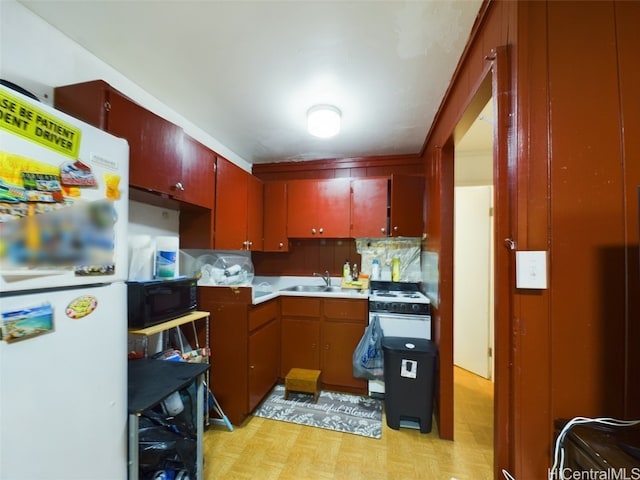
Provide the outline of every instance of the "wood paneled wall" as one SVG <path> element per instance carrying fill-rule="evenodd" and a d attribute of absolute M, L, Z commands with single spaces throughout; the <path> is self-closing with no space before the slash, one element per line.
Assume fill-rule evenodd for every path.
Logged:
<path fill-rule="evenodd" d="M 257 164 L 253 165 L 252 174 L 265 181 L 274 180 L 313 179 L 351 177 L 363 177 L 384 176 L 394 174 L 421 174 L 423 162 L 419 155 L 400 155 L 396 156 L 361 157 L 355 158 L 330 159 L 300 162 L 288 162 Z"/>
<path fill-rule="evenodd" d="M 426 247 L 441 253 L 441 303 L 434 317 L 436 334 L 445 339 L 452 324 L 448 283 L 452 278 L 447 242 L 452 228 L 448 216 L 451 209 L 446 162 L 456 155 L 447 154 L 458 122 L 481 84 L 492 49 L 507 44 L 510 56 L 510 108 L 508 112 L 509 162 L 505 186 L 496 189 L 496 196 L 507 195 L 511 236 L 519 250 L 547 250 L 549 255 L 549 289 L 540 291 L 518 290 L 510 277 L 508 285 L 495 285 L 508 293 L 496 299 L 497 307 L 512 305 L 508 320 L 510 376 L 507 396 L 509 414 L 496 430 L 509 436 L 496 447 L 496 472 L 505 467 L 519 480 L 546 478 L 552 459 L 554 418 L 584 415 L 640 418 L 640 268 L 638 256 L 638 186 L 640 182 L 640 71 L 637 67 L 640 39 L 634 30 L 640 22 L 640 2 L 491 1 L 466 53 L 425 145 L 428 217 Z M 497 238 L 497 249 L 502 249 L 502 238 Z M 440 219 L 432 209 L 440 208 Z"/>

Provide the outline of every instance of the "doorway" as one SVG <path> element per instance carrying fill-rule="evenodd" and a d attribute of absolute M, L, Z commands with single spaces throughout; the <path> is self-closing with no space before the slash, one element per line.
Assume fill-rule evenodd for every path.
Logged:
<path fill-rule="evenodd" d="M 495 227 L 493 219 L 494 179 L 494 130 L 491 76 L 488 75 L 467 108 L 453 134 L 454 185 L 453 222 L 453 360 L 456 378 L 463 372 L 483 383 L 490 394 L 478 400 L 475 410 L 474 424 L 486 433 L 485 442 L 479 446 L 495 459 L 494 442 L 495 403 L 494 364 L 494 273 Z M 463 388 L 458 381 L 454 381 L 454 410 L 456 414 L 456 428 L 465 429 L 464 418 L 460 418 L 462 409 Z"/>
<path fill-rule="evenodd" d="M 493 380 L 493 326 L 494 322 L 493 307 L 493 247 L 493 102 L 489 100 L 461 139 L 455 143 L 454 200 L 454 364 L 486 379 Z"/>

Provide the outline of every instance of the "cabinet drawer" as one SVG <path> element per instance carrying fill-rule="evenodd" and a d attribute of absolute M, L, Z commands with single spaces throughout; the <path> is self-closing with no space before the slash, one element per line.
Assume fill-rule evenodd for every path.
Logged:
<path fill-rule="evenodd" d="M 368 304 L 367 300 L 330 299 L 324 299 L 324 316 L 327 320 L 352 321 L 364 324 L 367 324 L 368 313 Z"/>
<path fill-rule="evenodd" d="M 316 319 L 320 317 L 320 305 L 321 301 L 319 298 L 303 297 L 281 297 L 281 316 L 315 317 Z"/>
<path fill-rule="evenodd" d="M 251 332 L 272 320 L 273 319 L 277 318 L 278 314 L 277 301 L 273 301 L 266 302 L 250 309 L 249 314 L 249 331 Z"/>

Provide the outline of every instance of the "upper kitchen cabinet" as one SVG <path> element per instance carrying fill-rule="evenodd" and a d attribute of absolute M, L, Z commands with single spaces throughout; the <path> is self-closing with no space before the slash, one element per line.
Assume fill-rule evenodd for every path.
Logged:
<path fill-rule="evenodd" d="M 404 175 L 393 175 L 389 177 L 359 178 L 351 180 L 351 237 L 357 238 L 370 237 L 386 237 L 393 236 L 418 237 L 422 235 L 423 229 L 424 177 L 420 176 Z"/>
<path fill-rule="evenodd" d="M 263 222 L 262 203 L 263 199 L 262 182 L 258 179 L 231 162 L 221 157 L 217 157 L 215 204 L 215 249 L 228 250 L 262 250 L 262 238 Z"/>
<path fill-rule="evenodd" d="M 284 252 L 288 251 L 287 223 L 287 183 L 284 181 L 272 181 L 264 183 L 264 190 L 263 194 L 264 201 L 263 205 L 264 221 L 264 241 L 263 250 L 266 252 Z"/>
<path fill-rule="evenodd" d="M 335 178 L 333 179 L 311 180 L 293 180 L 288 182 L 287 205 L 288 237 L 293 238 L 348 238 L 350 234 L 350 180 L 346 178 Z"/>
<path fill-rule="evenodd" d="M 353 179 L 351 185 L 351 237 L 357 238 L 370 237 L 384 237 L 388 236 L 389 228 L 390 179 L 386 177 L 378 178 L 363 178 Z"/>
<path fill-rule="evenodd" d="M 182 160 L 180 180 L 175 186 L 174 191 L 174 198 L 192 204 L 210 209 L 214 209 L 215 187 L 215 170 L 216 154 L 207 147 L 189 136 L 185 134 L 183 139 Z"/>
<path fill-rule="evenodd" d="M 183 133 L 181 128 L 145 109 L 120 93 L 104 81 L 98 80 L 89 82 L 59 87 L 54 90 L 54 104 L 56 108 L 112 134 L 124 138 L 129 142 L 130 152 L 129 183 L 132 186 L 171 196 L 182 194 L 187 188 L 191 188 L 182 177 L 182 161 L 181 154 L 183 139 Z"/>
<path fill-rule="evenodd" d="M 423 217 L 425 197 L 424 198 L 425 181 L 423 176 L 413 175 L 398 175 L 394 174 L 391 177 L 390 195 L 391 193 L 390 212 L 390 229 L 389 236 L 396 237 L 422 237 L 424 229 L 424 222 Z"/>

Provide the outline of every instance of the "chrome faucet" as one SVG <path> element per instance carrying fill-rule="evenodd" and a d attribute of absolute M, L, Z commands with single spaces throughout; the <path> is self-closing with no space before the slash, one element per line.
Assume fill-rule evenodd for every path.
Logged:
<path fill-rule="evenodd" d="M 317 276 L 321 277 L 324 281 L 326 285 L 326 286 L 330 286 L 330 282 L 331 280 L 329 271 L 325 271 L 325 275 L 323 275 L 319 273 L 314 272 L 313 275 L 313 276 Z"/>

